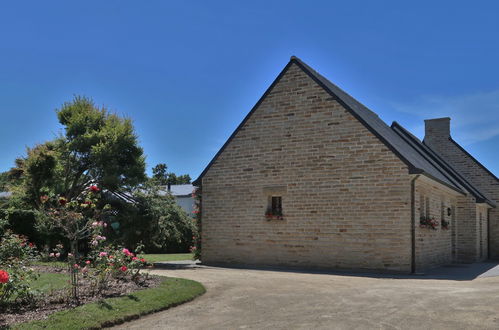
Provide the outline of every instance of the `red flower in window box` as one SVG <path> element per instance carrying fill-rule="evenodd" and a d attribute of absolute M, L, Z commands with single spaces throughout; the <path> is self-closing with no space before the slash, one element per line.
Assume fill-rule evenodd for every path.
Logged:
<path fill-rule="evenodd" d="M 276 214 L 270 213 L 272 212 L 267 212 L 265 215 L 265 217 L 269 220 L 283 220 L 283 215 Z"/>
<path fill-rule="evenodd" d="M 420 228 L 426 228 L 430 229 L 437 230 L 437 229 L 439 225 L 439 221 L 438 221 L 433 217 L 420 216 Z"/>

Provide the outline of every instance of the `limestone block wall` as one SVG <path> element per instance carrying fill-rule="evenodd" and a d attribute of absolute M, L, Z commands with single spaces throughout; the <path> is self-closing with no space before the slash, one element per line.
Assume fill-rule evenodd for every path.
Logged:
<path fill-rule="evenodd" d="M 203 242 L 202 261 L 206 263 L 232 263 L 262 265 L 278 265 L 395 271 L 409 272 L 411 265 L 410 177 L 406 165 L 400 160 L 366 128 L 297 66 L 293 63 L 219 156 L 202 179 L 203 193 Z M 268 220 L 265 215 L 271 195 L 282 196 L 283 220 Z M 435 260 L 447 260 L 449 256 L 439 253 Z M 444 237 L 449 233 L 438 233 Z"/>
<path fill-rule="evenodd" d="M 421 271 L 430 268 L 446 264 L 450 264 L 453 260 L 453 249 L 456 249 L 457 240 L 453 239 L 451 234 L 460 228 L 451 228 L 460 224 L 453 220 L 452 210 L 455 209 L 457 201 L 456 194 L 451 193 L 436 183 L 431 183 L 427 180 L 420 179 L 416 181 L 415 191 L 416 247 L 416 270 Z M 430 217 L 434 218 L 440 223 L 436 229 L 424 228 L 420 227 L 420 220 L 421 216 Z M 442 225 L 442 219 L 450 223 L 446 230 Z M 448 209 L 451 209 L 451 215 L 448 214 Z"/>
<path fill-rule="evenodd" d="M 476 201 L 473 197 L 467 196 L 458 197 L 457 208 L 458 231 L 457 234 L 458 238 L 457 261 L 460 262 L 475 262 L 479 260 L 479 253 L 478 249 L 479 243 L 478 241 L 479 225 L 477 217 L 477 206 Z"/>
<path fill-rule="evenodd" d="M 471 183 L 495 203 L 499 204 L 499 181 L 496 176 L 488 171 L 471 156 L 450 139 L 450 118 L 441 118 L 426 121 L 426 132 L 424 142 L 429 146 L 458 171 Z M 494 259 L 499 259 L 499 208 L 490 209 L 489 219 L 490 223 L 490 257 Z"/>

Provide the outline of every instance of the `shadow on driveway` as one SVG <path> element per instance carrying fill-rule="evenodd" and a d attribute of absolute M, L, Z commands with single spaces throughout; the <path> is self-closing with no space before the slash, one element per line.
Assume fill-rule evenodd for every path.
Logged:
<path fill-rule="evenodd" d="M 485 262 L 466 264 L 452 264 L 428 270 L 414 274 L 395 274 L 385 273 L 345 271 L 336 270 L 313 269 L 290 267 L 258 266 L 235 264 L 214 264 L 204 265 L 197 261 L 174 261 L 170 262 L 160 262 L 154 264 L 155 268 L 168 269 L 211 268 L 209 267 L 255 270 L 272 271 L 298 273 L 319 274 L 326 274 L 342 276 L 400 279 L 441 280 L 469 281 L 478 278 L 492 277 L 499 276 L 499 262 Z"/>

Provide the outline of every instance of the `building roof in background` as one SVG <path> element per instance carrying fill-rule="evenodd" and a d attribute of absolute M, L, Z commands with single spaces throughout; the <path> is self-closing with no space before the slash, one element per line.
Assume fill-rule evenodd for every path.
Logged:
<path fill-rule="evenodd" d="M 170 185 L 170 192 L 172 195 L 177 197 L 188 196 L 192 195 L 193 192 L 195 188 L 192 184 L 182 184 L 178 185 Z M 168 186 L 164 186 L 166 187 L 163 187 L 162 192 L 164 195 L 168 190 Z"/>
<path fill-rule="evenodd" d="M 11 192 L 0 192 L 0 198 L 9 198 L 12 194 Z"/>

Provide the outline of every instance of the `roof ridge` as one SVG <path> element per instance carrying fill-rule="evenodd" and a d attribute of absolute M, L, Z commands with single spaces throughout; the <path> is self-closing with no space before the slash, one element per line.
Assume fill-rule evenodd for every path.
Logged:
<path fill-rule="evenodd" d="M 461 187 L 444 175 L 430 162 L 419 154 L 401 137 L 376 114 L 343 90 L 313 69 L 296 56 L 291 56 L 290 60 L 285 67 L 244 119 L 217 153 L 200 175 L 193 183 L 195 185 L 201 184 L 200 180 L 234 137 L 265 98 L 286 72 L 292 64 L 296 65 L 335 100 L 340 104 L 355 118 L 375 136 L 408 167 L 408 174 L 424 174 L 460 193 L 464 194 Z"/>
<path fill-rule="evenodd" d="M 379 117 L 379 115 L 373 111 L 371 110 L 361 102 L 356 99 L 343 89 L 341 88 L 337 85 L 332 82 L 316 70 L 315 69 L 311 67 L 299 58 L 293 55 L 292 57 L 291 55 L 291 61 L 295 60 L 296 61 L 298 62 L 310 71 L 321 77 L 321 78 L 325 80 L 338 89 L 338 91 L 344 94 L 351 99 L 363 106 L 366 111 L 370 114 L 375 115 L 373 116 Z"/>
<path fill-rule="evenodd" d="M 477 198 L 477 202 L 482 200 L 490 204 L 495 206 L 495 203 L 492 201 L 484 194 L 466 179 L 446 161 L 442 158 L 431 148 L 425 144 L 418 138 L 408 130 L 396 121 L 393 121 L 391 128 L 400 135 L 402 133 L 405 134 L 410 138 L 414 140 L 424 152 L 428 154 L 427 156 L 431 158 L 442 170 L 448 172 L 447 174 L 453 177 L 461 185 L 475 197 Z M 398 129 L 402 132 L 400 133 L 395 129 Z"/>

